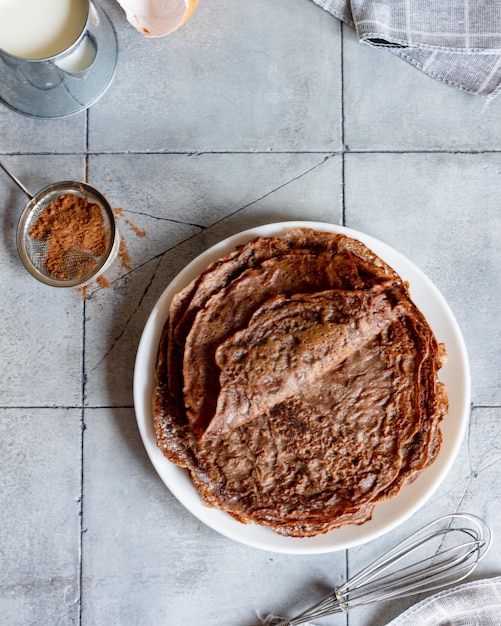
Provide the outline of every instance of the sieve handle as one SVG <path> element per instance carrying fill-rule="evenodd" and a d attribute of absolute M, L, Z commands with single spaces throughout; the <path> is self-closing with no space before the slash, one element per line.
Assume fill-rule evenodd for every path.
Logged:
<path fill-rule="evenodd" d="M 33 194 L 30 193 L 30 192 L 18 178 L 14 175 L 5 167 L 1 161 L 0 162 L 0 167 L 16 184 L 30 200 L 33 198 Z"/>

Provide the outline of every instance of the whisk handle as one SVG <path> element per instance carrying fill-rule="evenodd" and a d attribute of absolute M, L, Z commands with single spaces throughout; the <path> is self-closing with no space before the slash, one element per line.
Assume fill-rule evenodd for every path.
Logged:
<path fill-rule="evenodd" d="M 306 617 L 304 618 L 294 618 L 277 621 L 274 620 L 266 622 L 265 626 L 299 626 L 308 622 L 308 618 Z"/>
<path fill-rule="evenodd" d="M 337 590 L 333 590 L 320 601 L 295 617 L 286 619 L 278 618 L 273 619 L 267 622 L 265 626 L 299 626 L 313 620 L 348 610 L 344 600 Z"/>

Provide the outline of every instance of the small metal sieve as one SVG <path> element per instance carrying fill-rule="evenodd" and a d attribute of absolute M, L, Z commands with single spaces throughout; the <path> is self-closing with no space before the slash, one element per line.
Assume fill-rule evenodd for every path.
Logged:
<path fill-rule="evenodd" d="M 45 284 L 57 287 L 72 287 L 84 285 L 96 278 L 106 270 L 117 256 L 119 245 L 119 237 L 112 208 L 101 193 L 86 183 L 75 181 L 63 181 L 52 184 L 32 195 L 20 181 L 0 162 L 0 166 L 27 196 L 30 200 L 26 206 L 19 221 L 17 232 L 17 247 L 22 262 L 31 275 Z M 106 237 L 106 250 L 97 257 L 88 250 L 75 247 L 69 250 L 64 259 L 64 278 L 54 276 L 46 267 L 49 244 L 43 239 L 35 239 L 30 235 L 30 231 L 48 206 L 64 194 L 70 194 L 84 199 L 100 208 Z"/>

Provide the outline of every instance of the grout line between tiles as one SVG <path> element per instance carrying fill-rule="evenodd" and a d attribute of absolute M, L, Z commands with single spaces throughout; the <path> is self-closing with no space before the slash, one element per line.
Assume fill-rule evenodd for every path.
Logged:
<path fill-rule="evenodd" d="M 341 147 L 342 151 L 341 156 L 341 225 L 346 226 L 345 184 L 345 156 L 346 152 L 345 139 L 345 111 L 344 88 L 344 27 L 342 23 L 340 25 L 340 78 L 341 90 L 340 99 Z"/>
<path fill-rule="evenodd" d="M 84 153 L 85 157 L 84 164 L 84 182 L 89 183 L 88 175 L 89 171 L 89 155 L 88 151 L 89 141 L 89 113 L 88 108 L 85 112 L 84 138 L 84 148 L 85 152 Z"/>
<path fill-rule="evenodd" d="M 77 619 L 79 626 L 82 626 L 83 584 L 83 546 L 84 524 L 84 486 L 85 464 L 85 394 L 87 378 L 85 367 L 86 327 L 87 302 L 84 298 L 82 301 L 82 313 L 81 340 L 82 338 L 80 369 L 80 445 L 80 507 L 79 514 L 80 522 L 78 540 L 78 614 Z M 85 159 L 84 172 L 85 174 L 84 181 L 88 183 L 88 173 L 89 157 L 87 153 Z M 88 111 L 86 111 L 86 122 L 85 143 L 87 148 L 88 140 Z"/>
<path fill-rule="evenodd" d="M 84 144 L 85 152 L 88 156 L 89 146 L 89 109 L 86 109 L 85 113 L 84 130 Z"/>
<path fill-rule="evenodd" d="M 295 154 L 300 155 L 318 154 L 329 155 L 358 154 L 377 155 L 381 154 L 398 155 L 407 154 L 411 155 L 418 154 L 483 155 L 492 155 L 501 154 L 501 150 L 491 149 L 480 150 L 436 149 L 377 149 L 349 148 L 344 146 L 339 150 L 316 149 L 310 150 L 214 150 L 191 151 L 187 150 L 171 151 L 146 151 L 142 150 L 132 151 L 87 151 L 51 152 L 0 152 L 0 156 L 71 156 L 95 154 L 101 156 L 155 156 L 165 155 L 194 157 L 208 155 L 283 155 Z"/>
<path fill-rule="evenodd" d="M 0 410 L 51 410 L 55 409 L 62 410 L 91 410 L 114 409 L 134 409 L 134 404 L 126 405 L 86 405 L 82 404 L 68 405 L 69 404 L 61 405 L 0 405 Z M 501 408 L 501 407 L 492 406 L 494 407 L 478 407 L 481 408 Z"/>
<path fill-rule="evenodd" d="M 345 550 L 345 580 L 342 582 L 345 582 L 349 580 L 349 549 Z M 345 622 L 346 626 L 350 626 L 350 617 L 349 613 L 346 613 L 344 617 L 345 617 Z"/>
<path fill-rule="evenodd" d="M 78 624 L 81 626 L 82 622 L 83 588 L 83 544 L 84 522 L 84 452 L 85 422 L 85 394 L 86 380 L 85 359 L 86 337 L 86 302 L 84 298 L 82 303 L 81 338 L 82 343 L 81 348 L 81 379 L 80 402 L 81 406 L 80 421 L 80 498 L 79 521 L 79 538 L 78 579 Z M 87 172 L 88 156 L 85 157 L 85 180 L 87 183 Z"/>
<path fill-rule="evenodd" d="M 0 410 L 50 410 L 54 409 L 69 410 L 83 410 L 87 411 L 109 409 L 134 409 L 134 404 L 129 405 L 125 404 L 123 405 L 0 405 Z M 496 410 L 501 409 L 501 404 L 471 404 L 471 410 Z"/>
<path fill-rule="evenodd" d="M 79 514 L 79 528 L 78 551 L 78 612 L 77 619 L 80 626 L 82 623 L 82 607 L 83 585 L 83 535 L 84 531 L 83 520 L 83 504 L 84 496 L 83 492 L 84 476 L 84 433 L 85 429 L 84 412 L 84 408 L 81 409 L 80 426 L 80 490 L 79 497 L 80 501 Z"/>
<path fill-rule="evenodd" d="M 341 118 L 341 147 L 342 151 L 341 160 L 341 225 L 346 226 L 346 206 L 345 183 L 345 178 L 346 170 L 345 166 L 346 160 L 345 129 L 345 116 L 344 71 L 344 26 L 342 22 L 340 25 L 340 72 L 341 94 L 340 110 Z M 345 581 L 348 580 L 349 568 L 349 550 L 345 550 Z M 345 625 L 348 626 L 350 622 L 349 615 L 345 613 L 344 618 Z"/>
<path fill-rule="evenodd" d="M 82 339 L 81 354 L 82 354 L 81 361 L 81 378 L 80 401 L 80 408 L 82 409 L 86 408 L 85 405 L 85 398 L 86 376 L 85 362 L 86 332 L 86 303 L 85 298 L 82 302 L 82 326 L 81 335 Z"/>
<path fill-rule="evenodd" d="M 79 592 L 78 615 L 78 624 L 81 626 L 82 622 L 83 588 L 83 544 L 84 522 L 84 452 L 85 422 L 85 393 L 86 381 L 85 358 L 86 334 L 86 302 L 84 298 L 82 305 L 82 345 L 81 376 L 81 431 L 80 480 L 80 516 L 79 539 Z M 89 183 L 89 156 L 88 152 L 89 140 L 89 112 L 87 108 L 85 112 L 84 141 L 85 154 L 84 163 L 84 182 Z"/>

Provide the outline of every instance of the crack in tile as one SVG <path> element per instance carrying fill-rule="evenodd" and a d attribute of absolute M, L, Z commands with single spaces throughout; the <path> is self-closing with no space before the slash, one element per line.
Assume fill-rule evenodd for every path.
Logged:
<path fill-rule="evenodd" d="M 466 479 L 466 483 L 464 488 L 462 494 L 458 500 L 457 505 L 455 508 L 454 513 L 460 512 L 463 503 L 470 489 L 474 476 L 474 472 L 472 464 L 471 451 L 471 444 L 470 446 L 471 439 L 472 425 L 471 412 L 470 417 L 468 424 L 468 428 L 466 438 L 467 456 L 469 472 L 465 478 Z"/>
<path fill-rule="evenodd" d="M 501 457 L 499 457 L 499 458 L 488 464 L 482 467 L 477 470 L 472 471 L 472 474 L 473 478 L 477 478 L 478 476 L 497 464 L 501 462 Z"/>
<path fill-rule="evenodd" d="M 236 215 L 240 212 L 250 207 L 289 185 L 307 175 L 334 157 L 339 155 L 336 153 L 331 153 L 324 156 L 322 160 L 299 174 L 280 184 L 271 190 L 263 194 L 254 200 L 240 207 L 234 211 L 226 215 L 206 228 L 211 228 L 225 220 Z"/>
<path fill-rule="evenodd" d="M 218 224 L 222 221 L 237 214 L 241 211 L 254 205 L 277 191 L 298 180 L 315 170 L 333 157 L 339 156 L 339 153 L 332 152 L 323 156 L 321 161 L 308 168 L 304 171 L 294 176 L 253 200 L 238 208 L 234 211 L 229 213 L 220 219 L 207 226 L 196 223 L 186 222 L 167 217 L 154 215 L 148 212 L 142 211 L 127 210 L 128 214 L 143 216 L 160 221 L 164 221 L 196 227 L 204 229 L 208 229 Z"/>
<path fill-rule="evenodd" d="M 143 290 L 138 303 L 127 318 L 120 333 L 119 333 L 113 338 L 109 348 L 93 367 L 88 371 L 91 373 L 97 370 L 113 350 L 116 345 L 125 334 L 132 319 L 136 313 L 141 307 L 141 305 L 155 279 L 157 269 L 160 264 L 162 259 L 160 255 L 159 256 L 157 264 L 153 271 L 150 279 Z"/>
<path fill-rule="evenodd" d="M 161 221 L 168 221 L 179 224 L 200 228 L 201 231 L 190 236 L 171 247 L 153 256 L 131 269 L 114 280 L 110 284 L 111 287 L 154 260 L 159 259 L 195 238 L 203 232 L 209 230 L 223 221 L 235 215 L 253 205 L 283 188 L 307 175 L 324 164 L 333 157 L 337 156 L 337 153 L 331 153 L 324 156 L 322 160 L 295 176 L 284 182 L 253 200 L 238 208 L 234 211 L 227 214 L 220 219 L 207 226 L 193 223 L 179 221 L 169 218 L 165 218 L 152 215 L 146 212 L 132 211 L 126 211 L 131 214 L 144 216 Z M 88 300 L 92 299 L 93 295 L 102 290 L 104 288 L 97 288 L 90 293 L 87 297 Z"/>
<path fill-rule="evenodd" d="M 207 227 L 200 224 L 189 222 L 182 221 L 177 219 L 163 216 L 155 215 L 145 211 L 136 211 L 128 209 L 123 209 L 124 215 L 125 213 L 133 215 L 145 217 L 156 220 L 161 222 L 165 222 L 177 224 L 182 225 L 195 227 L 203 229 Z"/>
<path fill-rule="evenodd" d="M 110 287 L 123 280 L 149 263 L 156 260 L 157 264 L 152 273 L 150 280 L 145 287 L 138 303 L 125 322 L 121 332 L 114 337 L 109 348 L 93 367 L 88 370 L 89 374 L 97 370 L 102 364 L 113 350 L 115 346 L 125 334 L 130 322 L 141 305 L 155 278 L 159 266 L 164 256 L 168 253 L 183 245 L 201 233 L 197 233 L 180 242 L 174 246 L 152 257 L 140 264 L 136 266 L 110 283 Z M 252 201 L 240 207 L 231 213 L 205 228 L 207 229 L 211 228 L 227 218 L 235 215 L 281 189 L 307 175 L 324 164 L 336 154 L 333 153 L 326 156 L 320 161 L 299 174 L 291 178 Z M 86 299 L 91 300 L 96 293 L 100 292 L 103 288 L 96 288 Z M 138 214 L 138 212 L 131 212 Z"/>

